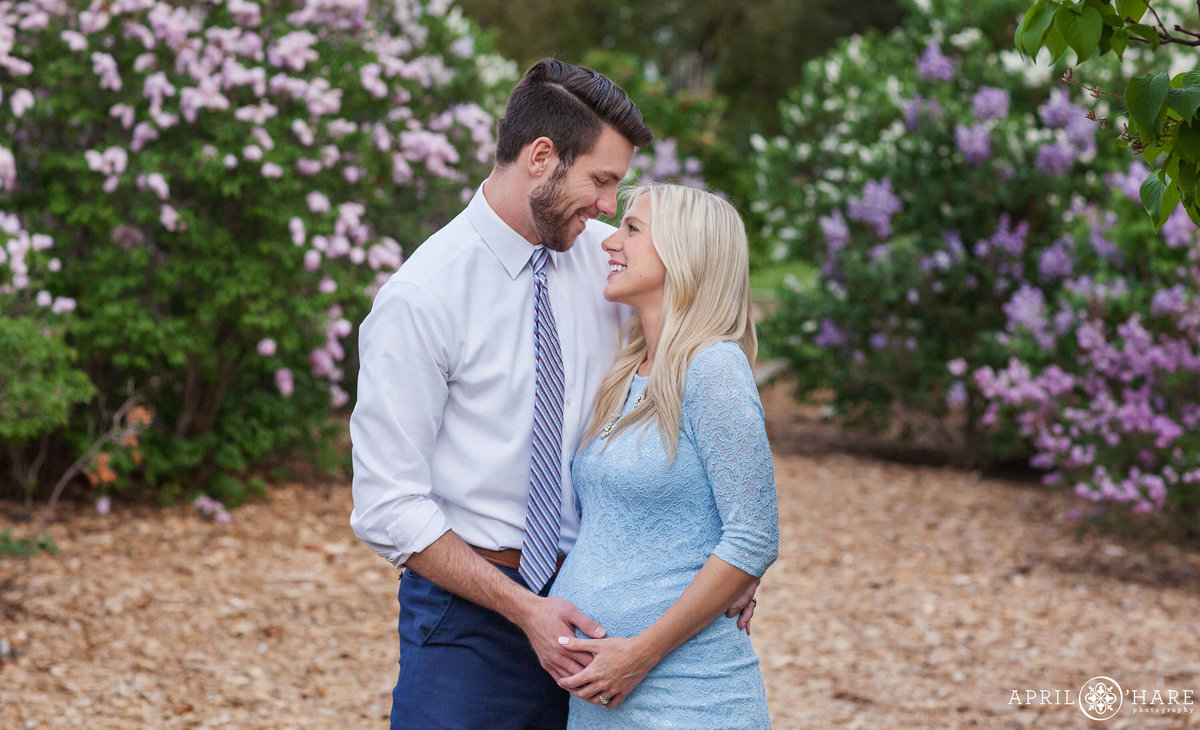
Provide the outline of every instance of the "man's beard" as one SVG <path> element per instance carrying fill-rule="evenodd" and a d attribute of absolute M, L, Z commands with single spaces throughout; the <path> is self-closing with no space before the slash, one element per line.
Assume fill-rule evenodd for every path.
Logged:
<path fill-rule="evenodd" d="M 574 243 L 574 238 L 568 238 L 570 230 L 576 218 L 575 210 L 565 209 L 566 194 L 561 183 L 570 168 L 560 163 L 548 181 L 529 194 L 529 204 L 535 231 L 540 243 L 548 249 L 561 252 L 569 249 Z"/>

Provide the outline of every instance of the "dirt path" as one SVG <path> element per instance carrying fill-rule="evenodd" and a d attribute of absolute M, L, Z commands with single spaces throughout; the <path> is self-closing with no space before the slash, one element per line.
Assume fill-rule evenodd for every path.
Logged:
<path fill-rule="evenodd" d="M 1097 537 L 1075 540 L 1068 512 L 1076 504 L 1038 489 L 948 469 L 906 466 L 827 451 L 804 416 L 773 391 L 766 397 L 773 441 L 789 448 L 776 459 L 781 515 L 781 556 L 760 591 L 754 630 L 776 728 L 1178 728 L 1200 723 L 1200 556 L 1165 547 L 1149 551 Z M 384 728 L 395 662 L 395 572 L 356 541 L 347 526 L 348 487 L 273 489 L 269 502 L 238 509 L 230 526 L 205 523 L 187 508 L 118 507 L 108 516 L 68 506 L 51 530 L 62 554 L 39 557 L 0 594 L 0 728 Z M 1060 690 L 1048 699 L 1074 702 L 1081 684 L 1098 675 L 1112 677 L 1127 691 L 1116 719 L 1094 724 L 1073 704 L 1010 705 L 1013 690 Z M 1165 703 L 1171 689 L 1192 705 L 1148 705 L 1156 689 Z M 0 561 L 0 583 L 23 568 L 20 561 Z"/>

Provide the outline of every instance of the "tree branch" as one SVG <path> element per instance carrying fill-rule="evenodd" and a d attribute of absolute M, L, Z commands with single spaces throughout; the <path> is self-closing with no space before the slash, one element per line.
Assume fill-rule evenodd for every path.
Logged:
<path fill-rule="evenodd" d="M 32 539 L 36 541 L 41 535 L 47 521 L 52 514 L 54 508 L 66 486 L 73 478 L 77 476 L 103 446 L 116 440 L 129 430 L 130 426 L 122 426 L 122 421 L 128 412 L 138 401 L 138 396 L 134 395 L 128 398 L 113 416 L 113 426 L 88 447 L 84 452 L 60 477 L 47 503 L 39 517 L 38 521 L 32 535 Z"/>

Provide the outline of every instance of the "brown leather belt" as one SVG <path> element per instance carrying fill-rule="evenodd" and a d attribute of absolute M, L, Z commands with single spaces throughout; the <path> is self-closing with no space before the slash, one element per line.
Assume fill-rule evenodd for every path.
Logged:
<path fill-rule="evenodd" d="M 514 570 L 519 570 L 521 554 L 520 550 L 512 548 L 497 551 L 474 546 L 470 546 L 473 551 L 485 560 L 493 564 Z M 559 555 L 556 566 L 560 568 L 566 556 Z"/>

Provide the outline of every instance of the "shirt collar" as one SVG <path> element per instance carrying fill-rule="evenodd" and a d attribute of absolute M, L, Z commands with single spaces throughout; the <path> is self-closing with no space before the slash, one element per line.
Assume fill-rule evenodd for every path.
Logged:
<path fill-rule="evenodd" d="M 537 248 L 503 221 L 485 199 L 482 182 L 467 207 L 467 217 L 476 231 L 514 280 L 526 266 Z M 556 269 L 559 252 L 549 250 L 549 261 Z"/>

